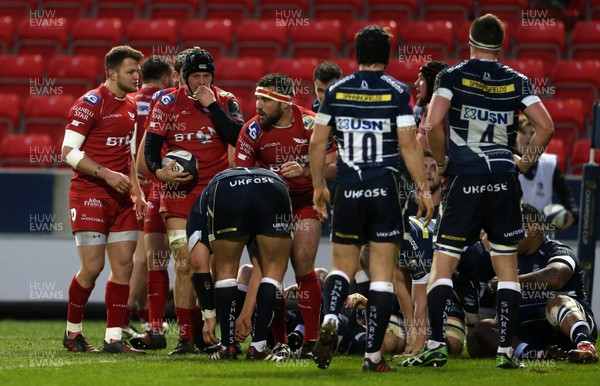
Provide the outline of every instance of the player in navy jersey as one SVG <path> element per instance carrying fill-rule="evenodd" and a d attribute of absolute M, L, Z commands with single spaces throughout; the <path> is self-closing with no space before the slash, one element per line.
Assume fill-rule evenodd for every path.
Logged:
<path fill-rule="evenodd" d="M 552 120 L 538 97 L 533 94 L 529 78 L 496 61 L 504 38 L 504 25 L 495 15 L 487 14 L 476 19 L 471 25 L 469 42 L 471 51 L 471 59 L 443 70 L 438 74 L 426 124 L 428 142 L 437 164 L 439 174 L 448 176 L 443 192 L 442 207 L 434 241 L 436 250 L 428 291 L 428 303 L 430 327 L 429 340 L 421 353 L 403 362 L 403 366 L 441 366 L 446 364 L 448 353 L 445 343 L 445 324 L 452 291 L 452 274 L 457 267 L 463 248 L 477 241 L 482 228 L 486 231 L 490 243 L 493 265 L 499 280 L 497 299 L 497 313 L 502 316 L 496 364 L 498 368 L 519 368 L 519 364 L 513 358 L 511 343 L 516 325 L 520 290 L 516 267 L 516 244 L 523 236 L 520 208 L 520 193 L 516 167 L 523 173 L 534 163 L 550 141 L 554 130 Z M 522 110 L 537 130 L 522 158 L 513 155 L 519 110 Z"/>
<path fill-rule="evenodd" d="M 568 351 L 568 360 L 577 363 L 588 363 L 597 362 L 598 358 L 594 345 L 597 337 L 597 327 L 584 290 L 583 281 L 583 272 L 576 255 L 569 247 L 544 235 L 543 216 L 530 204 L 523 204 L 523 212 L 527 228 L 527 237 L 521 240 L 517 246 L 519 278 L 522 288 L 519 321 L 516 332 L 518 344 L 514 343 L 516 356 L 525 359 L 553 359 L 552 352 L 556 355 L 558 350 L 544 349 L 548 346 L 556 346 L 560 349 Z M 493 319 L 486 319 L 477 325 L 477 340 L 483 347 L 483 353 L 489 351 L 498 332 L 497 322 Z M 497 288 L 497 280 L 493 279 L 487 284 L 493 293 Z"/>
<path fill-rule="evenodd" d="M 315 91 L 317 97 L 313 103 L 312 108 L 313 112 L 317 113 L 319 109 L 325 91 L 329 86 L 342 77 L 342 71 L 336 63 L 332 62 L 322 62 L 314 69 L 313 76 Z"/>
<path fill-rule="evenodd" d="M 416 138 L 415 120 L 409 105 L 410 95 L 409 88 L 385 73 L 390 53 L 390 35 L 381 27 L 371 25 L 360 30 L 355 39 L 356 53 L 359 71 L 336 82 L 327 89 L 317 117 L 309 151 L 314 190 L 314 205 L 326 217 L 326 203 L 330 201 L 330 194 L 325 183 L 324 173 L 326 149 L 329 136 L 332 131 L 339 147 L 335 181 L 338 185 L 333 203 L 332 236 L 332 269 L 325 282 L 323 306 L 326 313 L 313 354 L 318 367 L 324 369 L 329 366 L 337 340 L 338 315 L 348 294 L 348 287 L 359 267 L 359 255 L 361 247 L 368 242 L 370 250 L 369 263 L 371 280 L 367 308 L 367 346 L 362 370 L 384 372 L 392 370 L 381 356 L 380 349 L 391 312 L 389 305 L 394 297 L 393 284 L 393 268 L 404 232 L 402 217 L 399 175 L 401 160 L 399 148 L 406 165 L 416 183 L 419 212 L 425 212 L 426 223 L 432 217 L 433 208 L 425 175 L 422 150 Z"/>

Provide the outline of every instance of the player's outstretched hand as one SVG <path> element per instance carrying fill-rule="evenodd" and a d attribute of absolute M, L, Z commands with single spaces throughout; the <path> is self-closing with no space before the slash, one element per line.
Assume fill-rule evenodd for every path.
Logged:
<path fill-rule="evenodd" d="M 162 181 L 169 183 L 185 183 L 191 181 L 194 177 L 187 172 L 174 172 L 173 169 L 176 163 L 174 159 L 169 165 L 164 168 L 156 170 L 155 176 Z"/>
<path fill-rule="evenodd" d="M 217 344 L 219 343 L 219 339 L 216 338 L 215 334 L 216 322 L 216 318 L 207 318 L 209 319 L 205 319 L 205 322 L 202 330 L 203 336 L 204 341 L 208 344 L 212 345 Z"/>
<path fill-rule="evenodd" d="M 102 169 L 105 170 L 103 177 L 107 184 L 120 193 L 127 193 L 132 189 L 132 184 L 129 178 L 125 175 L 121 173 L 106 169 Z"/>
<path fill-rule="evenodd" d="M 252 324 L 251 315 L 244 315 L 242 312 L 236 320 L 235 325 L 235 340 L 239 342 L 244 342 L 250 334 L 252 330 Z"/>
<path fill-rule="evenodd" d="M 326 186 L 321 187 L 323 188 L 315 188 L 313 195 L 313 201 L 315 208 L 321 217 L 323 219 L 327 219 L 328 215 L 327 214 L 327 210 L 326 206 L 330 201 L 330 193 Z"/>
<path fill-rule="evenodd" d="M 366 308 L 367 302 L 367 298 L 362 295 L 359 293 L 354 293 L 349 295 L 344 303 L 345 307 L 354 309 L 363 310 Z"/>

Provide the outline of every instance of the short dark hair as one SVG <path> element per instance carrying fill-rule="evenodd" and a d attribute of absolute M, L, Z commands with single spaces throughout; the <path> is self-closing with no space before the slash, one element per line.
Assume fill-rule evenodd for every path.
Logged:
<path fill-rule="evenodd" d="M 387 30 L 380 26 L 376 25 L 370 25 L 361 29 L 355 36 L 355 43 L 356 59 L 358 64 L 366 65 L 381 64 L 387 65 L 389 61 L 391 40 L 392 35 Z"/>
<path fill-rule="evenodd" d="M 504 26 L 501 20 L 495 15 L 488 13 L 488 14 L 481 16 L 474 21 L 471 26 L 469 31 L 471 39 L 479 43 L 489 46 L 501 46 L 504 39 Z"/>
<path fill-rule="evenodd" d="M 424 148 L 423 153 L 424 158 L 428 157 L 430 158 L 434 158 L 434 156 L 430 149 L 425 149 Z"/>
<path fill-rule="evenodd" d="M 313 81 L 317 80 L 326 84 L 334 80 L 340 79 L 342 76 L 342 72 L 340 68 L 336 63 L 332 62 L 325 61 L 320 63 L 314 70 L 313 77 Z"/>
<path fill-rule="evenodd" d="M 291 79 L 286 75 L 282 73 L 273 73 L 263 76 L 257 83 L 257 87 L 274 87 L 276 92 L 285 95 L 292 97 L 294 96 L 294 85 Z"/>
<path fill-rule="evenodd" d="M 120 45 L 112 48 L 105 56 L 105 69 L 107 70 L 111 69 L 117 71 L 125 59 L 131 58 L 138 62 L 142 61 L 143 53 L 127 45 Z"/>
<path fill-rule="evenodd" d="M 141 65 L 141 73 L 143 81 L 158 80 L 165 75 L 170 75 L 173 70 L 172 62 L 168 57 L 159 55 L 152 55 L 147 58 Z"/>
<path fill-rule="evenodd" d="M 521 209 L 523 221 L 524 224 L 533 223 L 543 223 L 544 219 L 543 215 L 534 207 L 530 204 L 526 203 L 521 203 Z"/>

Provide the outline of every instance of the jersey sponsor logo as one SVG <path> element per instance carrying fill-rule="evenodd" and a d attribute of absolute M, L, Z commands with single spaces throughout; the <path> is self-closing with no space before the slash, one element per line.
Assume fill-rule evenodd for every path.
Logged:
<path fill-rule="evenodd" d="M 357 239 L 359 238 L 358 235 L 343 234 L 343 233 L 338 232 L 334 232 L 336 237 L 338 237 L 344 239 Z"/>
<path fill-rule="evenodd" d="M 137 109 L 137 114 L 143 116 L 149 115 L 150 108 L 150 104 L 151 103 L 138 101 L 137 103 L 136 101 Z"/>
<path fill-rule="evenodd" d="M 385 75 L 382 75 L 380 79 L 381 79 L 387 83 L 391 86 L 401 94 L 405 92 L 398 81 L 388 75 L 384 74 Z"/>
<path fill-rule="evenodd" d="M 128 114 L 132 120 L 135 120 L 136 114 L 134 113 L 128 112 Z"/>
<path fill-rule="evenodd" d="M 511 237 L 523 234 L 523 229 L 517 229 L 510 232 L 507 232 L 502 235 L 505 237 Z"/>
<path fill-rule="evenodd" d="M 508 125 L 513 123 L 514 111 L 490 111 L 490 110 L 467 105 L 463 105 L 461 109 L 461 114 L 460 118 L 463 120 L 474 120 L 478 121 L 487 122 L 494 124 Z"/>
<path fill-rule="evenodd" d="M 174 94 L 166 94 L 168 95 L 164 95 L 160 98 L 160 102 L 165 106 L 173 102 L 175 98 L 173 95 Z"/>
<path fill-rule="evenodd" d="M 295 138 L 295 137 L 291 139 L 295 140 L 293 141 L 299 144 L 304 145 L 308 144 L 308 139 Z"/>
<path fill-rule="evenodd" d="M 481 185 L 463 186 L 463 194 L 478 194 L 488 192 L 493 192 L 508 191 L 508 185 L 505 183 L 498 183 L 494 184 Z"/>
<path fill-rule="evenodd" d="M 82 119 L 86 121 L 90 118 L 94 116 L 94 112 L 87 108 L 82 106 L 74 106 L 73 109 L 74 116 Z"/>
<path fill-rule="evenodd" d="M 152 100 L 156 100 L 155 99 L 160 97 L 165 91 L 164 89 L 157 91 L 154 93 L 153 94 L 151 98 Z"/>
<path fill-rule="evenodd" d="M 239 140 L 237 146 L 241 152 L 242 151 L 248 153 L 252 153 L 254 149 L 254 147 L 243 139 L 242 137 L 239 137 Z"/>
<path fill-rule="evenodd" d="M 304 115 L 302 119 L 304 127 L 307 130 L 312 130 L 314 126 L 315 122 L 315 117 L 314 117 L 310 115 Z"/>
<path fill-rule="evenodd" d="M 511 84 L 498 86 L 487 85 L 481 82 L 474 80 L 462 78 L 462 85 L 467 87 L 479 89 L 485 92 L 497 94 L 510 93 L 515 91 L 515 85 Z"/>
<path fill-rule="evenodd" d="M 102 119 L 107 119 L 118 118 L 122 116 L 122 114 L 118 113 L 113 113 L 115 114 L 111 114 L 103 116 Z"/>
<path fill-rule="evenodd" d="M 388 133 L 386 132 L 391 132 L 391 123 L 390 119 L 364 119 L 358 118 L 341 116 L 336 118 L 336 125 L 338 130 L 343 131 L 377 132 Z"/>
<path fill-rule="evenodd" d="M 375 189 L 347 190 L 344 191 L 344 198 L 359 198 L 363 197 L 368 198 L 384 197 L 387 196 L 387 189 L 381 188 L 373 188 Z"/>
<path fill-rule="evenodd" d="M 275 179 L 271 177 L 267 177 L 265 176 L 263 177 L 256 177 L 252 178 L 236 179 L 232 181 L 229 182 L 229 186 L 234 187 L 239 186 L 243 186 L 253 184 L 275 183 Z"/>
<path fill-rule="evenodd" d="M 398 235 L 400 235 L 400 231 L 398 230 L 392 230 L 394 231 L 384 232 L 376 232 L 377 237 L 390 237 Z"/>
<path fill-rule="evenodd" d="M 260 127 L 257 121 L 255 119 L 246 129 L 246 133 L 252 140 L 256 141 L 257 139 L 260 128 Z"/>
<path fill-rule="evenodd" d="M 76 120 L 72 120 L 69 124 L 70 125 L 77 127 L 81 124 L 82 124 L 84 123 Z"/>
<path fill-rule="evenodd" d="M 346 100 L 350 101 L 372 103 L 383 102 L 387 102 L 391 101 L 392 95 L 390 94 L 369 94 L 371 95 L 363 94 L 348 93 L 342 92 L 337 92 L 335 95 L 335 99 L 340 100 Z"/>
<path fill-rule="evenodd" d="M 98 207 L 102 208 L 103 207 L 102 203 L 103 202 L 98 199 L 94 198 L 87 199 L 89 200 L 84 201 L 84 206 L 94 207 Z"/>
<path fill-rule="evenodd" d="M 127 146 L 129 145 L 131 140 L 131 137 L 132 136 L 128 135 L 124 137 L 107 137 L 106 145 L 109 146 L 123 146 L 123 145 Z"/>
<path fill-rule="evenodd" d="M 208 144 L 212 143 L 212 142 L 211 138 L 216 137 L 217 137 L 217 133 L 215 129 L 211 127 L 202 127 L 201 129 L 196 132 L 196 139 L 202 143 L 203 144 Z"/>
<path fill-rule="evenodd" d="M 100 100 L 100 96 L 94 93 L 88 93 L 90 94 L 86 94 L 83 98 L 83 100 L 88 102 L 94 105 Z"/>
<path fill-rule="evenodd" d="M 260 150 L 264 150 L 264 149 L 272 147 L 276 147 L 281 146 L 281 143 L 277 142 L 270 142 L 266 144 L 265 145 L 260 147 Z"/>
<path fill-rule="evenodd" d="M 219 230 L 218 230 L 214 233 L 219 234 L 228 233 L 237 231 L 237 229 L 236 227 L 232 227 L 230 228 L 226 228 Z"/>
<path fill-rule="evenodd" d="M 95 217 L 89 217 L 86 213 L 82 214 L 80 220 L 83 221 L 90 221 L 95 222 L 104 223 L 104 219 Z"/>

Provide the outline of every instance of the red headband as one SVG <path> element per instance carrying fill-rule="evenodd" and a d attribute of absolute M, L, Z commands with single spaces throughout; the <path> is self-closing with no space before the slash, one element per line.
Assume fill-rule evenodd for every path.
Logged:
<path fill-rule="evenodd" d="M 260 96 L 280 102 L 281 102 L 292 105 L 292 97 L 290 96 L 275 92 L 268 89 L 267 88 L 258 86 L 257 88 L 256 86 L 255 96 Z"/>

